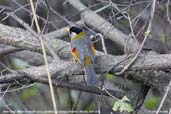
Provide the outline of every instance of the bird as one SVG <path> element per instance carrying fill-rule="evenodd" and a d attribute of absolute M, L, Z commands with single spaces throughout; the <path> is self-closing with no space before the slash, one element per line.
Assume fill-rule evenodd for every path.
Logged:
<path fill-rule="evenodd" d="M 97 79 L 96 74 L 94 68 L 95 53 L 95 48 L 89 37 L 87 35 L 85 31 L 82 31 L 84 30 L 80 28 L 75 26 L 73 26 L 69 28 L 69 33 L 71 40 L 71 52 L 73 57 L 75 61 L 75 62 L 79 62 L 84 68 L 85 74 L 85 79 L 88 86 L 93 86 L 97 83 Z"/>

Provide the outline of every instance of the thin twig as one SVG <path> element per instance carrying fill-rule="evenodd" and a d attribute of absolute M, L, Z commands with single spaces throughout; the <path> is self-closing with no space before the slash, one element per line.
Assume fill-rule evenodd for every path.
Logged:
<path fill-rule="evenodd" d="M 2 93 L 4 94 L 0 96 L 0 101 L 1 101 L 7 92 L 11 85 L 9 84 L 6 90 L 4 90 L 6 91 Z"/>
<path fill-rule="evenodd" d="M 171 109 L 170 107 L 169 112 L 168 114 L 171 114 Z"/>
<path fill-rule="evenodd" d="M 104 91 L 110 96 L 114 99 L 117 100 L 118 100 L 120 99 L 116 97 L 111 94 L 107 89 L 103 88 Z"/>
<path fill-rule="evenodd" d="M 56 102 L 53 88 L 52 81 L 49 69 L 48 60 L 47 62 L 47 57 L 45 49 L 44 42 L 42 35 L 40 35 L 39 38 L 41 44 L 42 52 L 43 50 L 43 55 L 45 63 L 47 75 L 48 76 L 48 80 L 50 88 L 51 95 L 52 99 L 53 106 L 55 114 L 58 114 L 57 110 L 57 106 Z M 31 8 L 33 13 L 33 17 L 35 22 L 38 33 L 40 34 L 41 32 L 40 28 L 36 15 L 33 3 L 33 0 L 30 0 Z"/>
<path fill-rule="evenodd" d="M 62 16 L 51 7 L 49 5 L 48 8 L 50 10 L 62 20 L 66 22 L 66 23 L 70 25 L 71 24 L 70 21 L 69 21 L 63 16 Z M 46 4 L 46 2 L 43 2 L 43 4 Z"/>
<path fill-rule="evenodd" d="M 98 33 L 94 36 L 96 37 L 99 36 L 101 40 L 102 45 L 102 49 L 103 49 L 105 55 L 109 54 L 107 52 L 107 50 L 105 44 L 104 38 L 103 38 L 102 34 Z"/>
<path fill-rule="evenodd" d="M 4 102 L 0 101 L 8 110 L 8 114 L 10 112 L 12 114 L 16 114 L 14 110 L 13 112 L 13 108 L 12 110 L 8 105 L 7 106 Z M 4 110 L 4 112 L 5 112 L 5 111 Z"/>
<path fill-rule="evenodd" d="M 128 70 L 129 67 L 134 63 L 141 51 L 147 38 L 148 38 L 151 32 L 151 28 L 154 15 L 156 3 L 156 0 L 153 0 L 152 7 L 151 11 L 150 18 L 149 22 L 148 27 L 145 33 L 145 36 L 142 43 L 141 44 L 139 49 L 136 54 L 130 62 L 119 72 L 115 73 L 117 75 L 121 75 L 122 74 L 127 70 Z"/>
<path fill-rule="evenodd" d="M 133 28 L 131 19 L 129 14 L 127 12 L 129 24 L 131 32 L 131 37 L 132 37 L 136 40 L 137 40 L 135 36 Z"/>
<path fill-rule="evenodd" d="M 171 20 L 169 14 L 169 8 L 170 0 L 168 0 L 167 3 L 167 10 L 166 8 L 167 14 L 167 18 L 170 25 L 171 25 Z"/>
<path fill-rule="evenodd" d="M 20 3 L 14 0 L 11 1 L 16 4 L 19 8 L 14 11 L 13 13 L 18 12 L 16 11 L 22 10 L 26 11 L 26 12 L 31 14 L 32 15 L 34 14 L 28 9 L 24 7 L 26 7 L 30 5 L 30 4 L 21 5 Z M 39 19 L 41 19 L 45 24 L 47 22 L 46 19 L 45 19 L 37 14 L 36 14 Z M 57 28 L 52 22 L 48 22 L 48 24 L 51 24 L 56 30 Z"/>
<path fill-rule="evenodd" d="M 62 82 L 55 80 L 53 81 L 52 82 L 53 86 L 65 88 L 78 90 L 91 93 L 98 94 L 98 95 L 102 94 L 106 96 L 110 96 L 105 90 L 101 89 L 99 89 L 99 87 L 92 86 L 82 85 L 84 84 L 69 83 Z M 107 89 L 106 90 L 113 96 L 117 98 L 115 99 L 119 99 L 122 98 L 125 94 L 124 92 L 118 91 Z M 42 83 L 47 84 L 48 84 L 48 80 L 44 78 L 39 78 L 40 79 L 35 81 Z"/>
<path fill-rule="evenodd" d="M 37 38 L 41 37 L 40 36 L 34 31 L 33 31 L 31 27 L 18 17 L 16 15 L 12 13 L 6 13 L 7 15 L 8 17 L 8 15 L 15 19 L 15 20 L 23 26 L 31 33 Z M 44 43 L 46 47 L 54 59 L 59 60 L 60 59 L 56 54 L 46 42 L 47 41 L 44 41 Z M 44 36 L 41 35 L 42 38 Z M 45 40 L 45 38 L 43 39 Z"/>
<path fill-rule="evenodd" d="M 6 92 L 6 93 L 15 92 L 21 90 L 23 90 L 27 88 L 31 87 L 35 85 L 35 83 L 27 85 L 24 85 L 21 87 L 13 89 L 11 89 L 7 91 Z M 4 91 L 1 91 L 0 93 L 4 93 Z M 8 88 L 8 87 L 7 86 L 7 88 Z"/>
<path fill-rule="evenodd" d="M 42 34 L 45 33 L 45 30 L 48 25 L 50 15 L 49 6 L 48 2 L 46 0 L 45 3 L 46 1 L 45 5 L 47 8 L 47 12 L 46 21 L 42 30 Z"/>
<path fill-rule="evenodd" d="M 156 114 L 160 114 L 159 113 L 164 103 L 164 101 L 165 101 L 171 87 L 171 79 L 167 87 L 167 89 L 161 102 L 156 112 Z M 169 112 L 169 114 L 170 114 L 170 113 Z"/>

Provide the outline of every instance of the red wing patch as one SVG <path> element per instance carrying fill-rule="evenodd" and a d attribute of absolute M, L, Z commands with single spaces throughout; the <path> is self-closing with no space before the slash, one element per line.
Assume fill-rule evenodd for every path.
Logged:
<path fill-rule="evenodd" d="M 73 53 L 76 52 L 76 51 L 77 50 L 75 46 L 73 49 L 72 47 L 72 51 Z"/>
<path fill-rule="evenodd" d="M 72 54 L 75 61 L 75 62 L 79 61 L 80 63 L 79 58 L 79 53 L 76 47 L 72 48 Z"/>

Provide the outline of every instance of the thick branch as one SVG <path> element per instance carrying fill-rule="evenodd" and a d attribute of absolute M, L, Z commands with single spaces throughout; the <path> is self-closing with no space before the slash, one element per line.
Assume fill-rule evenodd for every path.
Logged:
<path fill-rule="evenodd" d="M 21 51 L 23 49 L 15 48 L 11 46 L 0 44 L 0 55 L 3 55 L 16 52 L 19 51 Z"/>
<path fill-rule="evenodd" d="M 73 66 L 74 63 L 70 62 L 64 62 L 59 64 L 57 61 L 55 61 L 51 64 L 49 65 L 50 71 L 53 78 L 53 82 L 52 80 L 53 85 L 57 87 L 68 88 L 82 91 L 86 92 L 95 93 L 100 95 L 103 94 L 108 96 L 108 95 L 105 91 L 100 89 L 96 87 L 89 87 L 82 84 L 81 87 L 79 84 L 73 83 L 68 83 L 59 80 L 60 78 L 66 76 L 71 76 L 73 73 L 75 74 L 82 73 L 79 71 L 78 73 L 78 70 L 75 70 L 75 73 L 74 73 L 74 69 L 80 68 L 79 67 L 79 65 L 75 65 Z M 31 79 L 31 81 L 39 82 L 41 83 L 48 84 L 48 80 L 46 79 L 46 75 L 45 66 L 41 66 L 37 67 L 33 67 L 29 68 L 16 72 L 13 74 L 8 74 L 0 77 L 0 82 L 1 84 L 6 83 L 11 83 L 17 81 L 22 83 L 22 84 L 30 82 L 29 81 L 29 79 Z M 121 98 L 123 97 L 125 93 L 120 91 L 116 91 L 111 89 L 109 90 L 108 88 L 107 92 L 108 91 L 113 95 L 119 98 Z M 67 66 L 68 67 L 72 68 L 72 66 L 75 68 L 71 69 L 73 71 L 67 71 L 68 70 Z M 65 67 L 66 69 L 62 69 Z M 74 77 L 72 77 L 73 79 L 74 81 Z M 72 73 L 71 74 L 71 75 L 68 74 Z M 56 77 L 59 76 L 61 77 Z M 64 71 L 62 70 L 66 70 Z M 27 79 L 28 81 L 26 81 Z"/>
<path fill-rule="evenodd" d="M 10 27 L 0 24 L 0 44 L 10 45 L 11 46 L 15 47 L 20 48 L 20 50 L 22 49 L 29 50 L 37 52 L 41 52 L 41 50 L 39 42 L 34 36 L 35 35 L 33 35 L 29 32 L 22 29 Z M 46 39 L 49 44 L 51 44 L 51 45 L 54 50 L 54 51 L 58 52 L 61 48 L 64 48 L 64 50 L 69 47 L 69 43 L 68 43 L 64 41 L 53 38 L 49 38 L 51 39 Z M 9 49 L 9 51 L 14 49 L 10 48 L 12 49 Z"/>
<path fill-rule="evenodd" d="M 139 56 L 135 63 L 130 67 L 126 73 L 130 74 L 133 78 L 142 82 L 155 88 L 160 89 L 168 84 L 171 77 L 169 73 L 163 72 L 165 71 L 169 71 L 171 68 L 171 55 L 169 54 L 158 54 L 160 55 L 154 54 L 146 54 Z M 97 72 L 103 70 L 104 72 L 109 70 L 110 67 L 115 65 L 119 62 L 123 60 L 126 57 L 122 56 L 116 56 L 104 55 L 102 56 L 96 57 L 96 62 L 98 67 L 96 67 L 96 70 Z M 123 69 L 126 64 L 131 60 L 131 59 L 132 58 L 128 59 L 124 62 L 117 66 L 113 68 L 112 68 L 111 72 L 114 73 Z M 100 68 L 102 67 L 103 69 Z"/>
<path fill-rule="evenodd" d="M 154 54 L 149 54 L 147 55 L 145 54 L 140 56 L 134 64 L 128 69 L 127 73 L 131 74 L 134 78 L 144 82 L 153 87 L 159 88 L 165 86 L 168 82 L 170 78 L 169 74 L 168 74 L 162 71 L 171 68 L 171 55 L 169 54 L 160 55 Z M 5 26 L 1 24 L 0 25 L 0 43 L 17 47 L 23 47 L 26 49 L 36 50 L 40 48 L 35 37 L 33 35 L 26 31 L 21 29 L 10 27 Z M 63 61 L 61 60 L 54 64 L 52 62 L 51 66 L 52 70 L 51 73 L 52 75 L 57 73 L 60 76 L 82 74 L 82 72 L 79 65 L 77 65 L 70 61 Z M 127 56 L 122 56 L 102 55 L 104 56 L 100 56 L 96 57 L 96 72 L 100 74 L 103 73 L 107 72 L 112 67 L 110 66 L 114 66 L 124 59 Z M 48 40 L 49 43 L 57 53 L 60 49 L 61 54 L 60 52 L 61 57 L 66 58 L 71 57 L 69 46 L 65 47 L 70 44 L 68 43 L 59 39 L 52 39 Z M 120 71 L 124 66 L 126 64 L 131 60 L 129 58 L 128 60 L 112 69 L 111 70 L 113 73 L 117 71 Z M 40 72 L 34 72 L 34 68 L 31 71 L 33 73 L 32 75 L 38 78 L 45 75 L 41 74 L 39 75 Z M 45 71 L 44 68 L 41 72 L 43 73 Z M 30 70 L 29 71 L 28 73 L 30 73 Z"/>

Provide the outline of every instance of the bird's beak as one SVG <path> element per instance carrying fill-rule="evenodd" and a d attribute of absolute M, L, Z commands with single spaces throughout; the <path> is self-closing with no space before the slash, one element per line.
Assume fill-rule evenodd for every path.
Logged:
<path fill-rule="evenodd" d="M 66 31 L 69 36 L 71 37 L 70 34 L 70 27 L 68 27 L 70 26 L 66 27 Z"/>
<path fill-rule="evenodd" d="M 67 34 L 68 33 L 70 32 L 70 27 L 66 27 Z"/>

